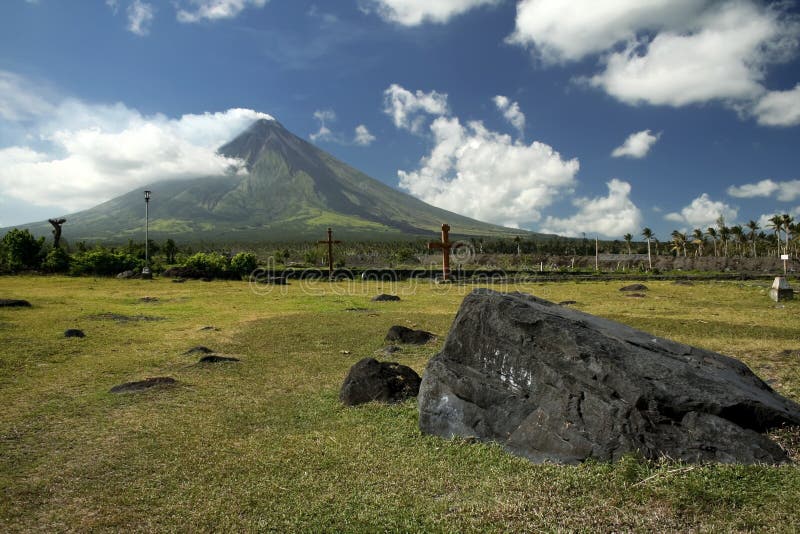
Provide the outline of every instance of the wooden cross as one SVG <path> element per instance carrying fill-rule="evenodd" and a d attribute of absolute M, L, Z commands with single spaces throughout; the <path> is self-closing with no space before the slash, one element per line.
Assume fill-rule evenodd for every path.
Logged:
<path fill-rule="evenodd" d="M 327 232 L 327 241 L 318 241 L 318 244 L 328 244 L 328 260 L 329 278 L 332 279 L 333 277 L 334 266 L 333 253 L 333 244 L 339 244 L 342 242 L 338 240 L 333 240 L 332 235 L 332 229 L 328 227 Z"/>
<path fill-rule="evenodd" d="M 465 245 L 462 243 L 451 243 L 449 240 L 449 236 L 450 226 L 447 224 L 442 224 L 441 237 L 441 242 L 432 242 L 428 243 L 428 249 L 441 249 L 443 257 L 443 281 L 450 281 L 450 257 L 451 249 L 455 249 Z"/>

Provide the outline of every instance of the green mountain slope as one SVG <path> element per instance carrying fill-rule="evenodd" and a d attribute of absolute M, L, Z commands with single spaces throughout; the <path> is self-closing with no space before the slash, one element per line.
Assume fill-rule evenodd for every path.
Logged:
<path fill-rule="evenodd" d="M 527 232 L 484 223 L 434 207 L 384 184 L 343 163 L 327 153 L 292 134 L 276 121 L 260 120 L 219 150 L 222 155 L 243 159 L 249 173 L 245 175 L 220 176 L 158 182 L 128 193 L 87 210 L 68 215 L 63 235 L 71 241 L 124 242 L 131 238 L 141 239 L 144 231 L 144 204 L 142 190 L 149 189 L 153 192 L 150 208 L 150 233 L 155 240 L 170 237 L 184 241 L 209 241 L 268 242 L 320 239 L 328 226 L 333 227 L 337 237 L 352 239 L 388 240 L 427 236 L 439 232 L 442 223 L 450 223 L 454 234 L 468 236 L 519 235 Z M 51 226 L 46 222 L 21 225 L 39 235 L 49 235 Z"/>

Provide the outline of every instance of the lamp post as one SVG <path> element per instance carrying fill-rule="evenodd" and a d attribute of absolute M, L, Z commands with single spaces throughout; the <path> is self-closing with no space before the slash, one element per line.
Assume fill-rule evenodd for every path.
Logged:
<path fill-rule="evenodd" d="M 142 279 L 150 279 L 152 276 L 149 266 L 149 203 L 151 196 L 151 190 L 144 190 L 145 206 L 146 223 L 145 234 L 145 265 L 142 271 Z"/>

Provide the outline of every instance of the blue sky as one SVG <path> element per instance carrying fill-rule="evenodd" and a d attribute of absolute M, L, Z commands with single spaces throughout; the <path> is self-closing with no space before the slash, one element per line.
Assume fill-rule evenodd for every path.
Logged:
<path fill-rule="evenodd" d="M 491 222 L 562 234 L 620 238 L 648 226 L 663 240 L 674 229 L 707 228 L 722 214 L 728 225 L 762 220 L 777 212 L 800 216 L 800 6 L 795 2 L 760 2 L 756 0 L 352 0 L 115 0 L 6 0 L 0 7 L 0 226 L 19 224 L 76 211 L 164 178 L 184 178 L 221 172 L 231 163 L 213 152 L 255 119 L 268 116 L 367 174 L 440 207 Z"/>

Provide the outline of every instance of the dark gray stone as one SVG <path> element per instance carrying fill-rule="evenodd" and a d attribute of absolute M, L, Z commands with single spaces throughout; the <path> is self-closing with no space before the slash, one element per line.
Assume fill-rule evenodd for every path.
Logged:
<path fill-rule="evenodd" d="M 216 363 L 233 362 L 237 362 L 241 361 L 238 358 L 221 356 L 219 355 L 208 355 L 201 358 L 198 363 Z"/>
<path fill-rule="evenodd" d="M 774 463 L 787 461 L 787 454 L 764 434 L 781 425 L 800 425 L 800 405 L 778 395 L 739 360 L 662 338 L 607 320 L 519 293 L 504 294 L 478 288 L 465 298 L 443 348 L 426 367 L 419 395 L 419 425 L 422 432 L 450 438 L 456 436 L 499 442 L 513 452 L 536 462 L 576 463 L 591 458 L 610 462 L 635 451 L 650 459 L 666 456 L 686 462 L 711 462 Z"/>
<path fill-rule="evenodd" d="M 130 270 L 126 270 L 118 274 L 117 277 L 119 279 L 129 279 L 134 278 L 136 277 L 136 273 L 134 271 Z"/>
<path fill-rule="evenodd" d="M 82 330 L 78 329 L 67 329 L 64 333 L 64 337 L 68 338 L 72 337 L 83 338 L 85 337 L 85 333 Z"/>
<path fill-rule="evenodd" d="M 411 368 L 395 362 L 380 362 L 372 358 L 364 358 L 352 366 L 345 379 L 340 391 L 339 398 L 342 403 L 349 406 L 353 406 L 373 401 L 389 403 L 399 402 L 416 396 L 419 390 L 421 380 L 418 374 Z"/>
<path fill-rule="evenodd" d="M 31 307 L 31 303 L 26 300 L 18 299 L 0 299 L 0 307 Z"/>
<path fill-rule="evenodd" d="M 385 338 L 386 341 L 393 342 L 398 342 L 408 344 L 425 344 L 435 338 L 435 335 L 429 332 L 421 330 L 414 330 L 405 326 L 395 325 L 390 328 Z"/>
<path fill-rule="evenodd" d="M 203 346 L 195 346 L 186 351 L 185 354 L 189 355 L 194 354 L 210 354 L 214 352 L 213 350 L 207 347 Z"/>
<path fill-rule="evenodd" d="M 115 386 L 110 389 L 110 393 L 117 393 L 138 392 L 157 387 L 168 387 L 177 384 L 176 380 L 170 377 L 152 377 L 144 380 L 125 383 Z"/>
<path fill-rule="evenodd" d="M 636 283 L 638 284 L 633 284 L 625 286 L 621 288 L 620 287 L 620 291 L 634 291 L 632 292 L 647 291 L 648 287 L 643 284 Z"/>
<path fill-rule="evenodd" d="M 381 294 L 372 298 L 371 300 L 376 302 L 399 301 L 402 299 L 399 296 L 387 294 Z"/>

